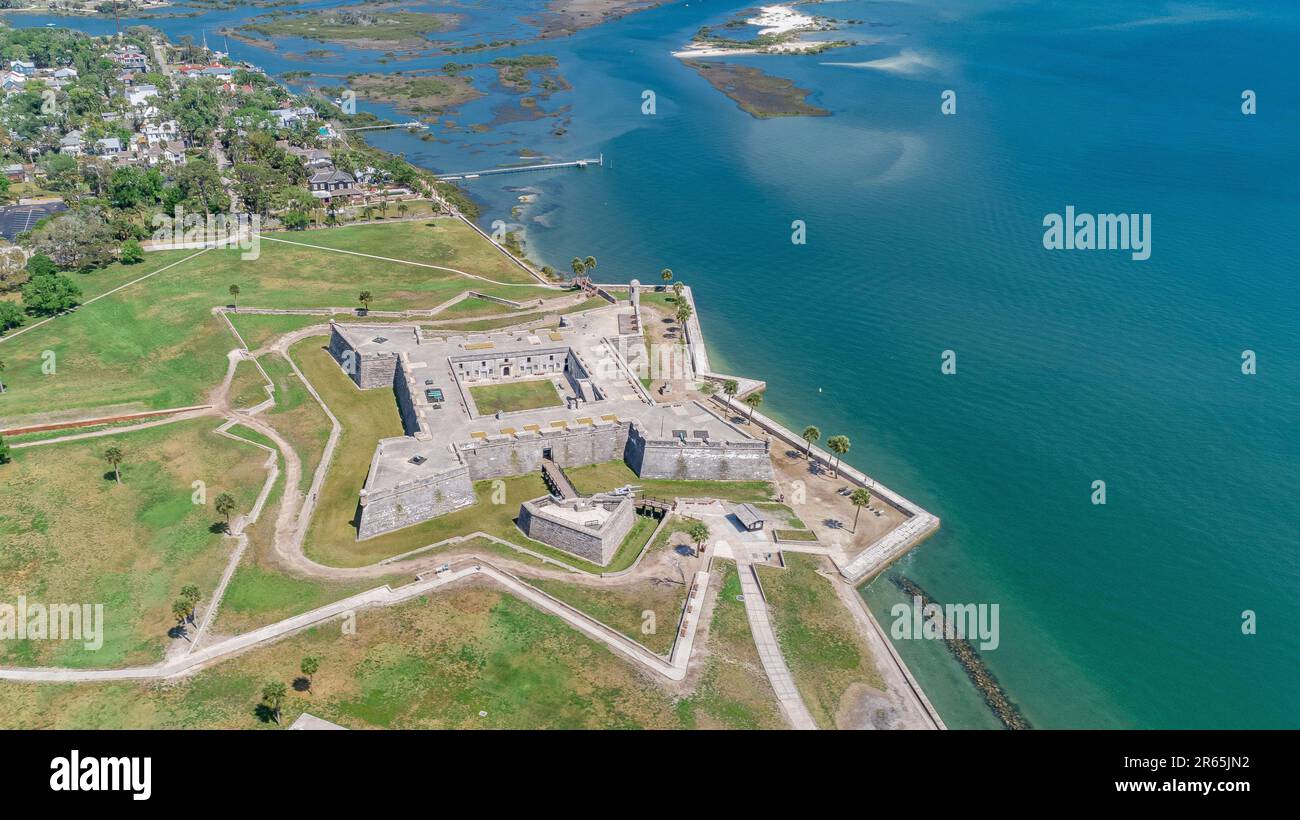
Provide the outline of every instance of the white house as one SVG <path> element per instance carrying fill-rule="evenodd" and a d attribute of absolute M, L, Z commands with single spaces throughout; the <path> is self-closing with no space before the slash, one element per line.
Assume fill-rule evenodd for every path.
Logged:
<path fill-rule="evenodd" d="M 167 120 L 159 122 L 147 122 L 141 130 L 149 145 L 175 140 L 179 133 L 179 124 L 174 120 Z"/>
<path fill-rule="evenodd" d="M 109 138 L 101 138 L 95 144 L 97 154 L 103 156 L 115 156 L 120 154 L 124 151 L 121 141 L 115 137 Z"/>
<path fill-rule="evenodd" d="M 130 87 L 125 90 L 125 96 L 132 107 L 138 108 L 143 107 L 150 98 L 157 96 L 159 92 L 156 86 L 149 84 L 142 84 Z"/>
<path fill-rule="evenodd" d="M 36 67 L 33 62 L 20 60 L 13 60 L 10 64 L 10 69 L 15 72 L 27 76 L 34 76 L 36 72 Z"/>
<path fill-rule="evenodd" d="M 280 128 L 289 128 L 310 120 L 316 119 L 317 115 L 314 109 L 305 107 L 276 109 L 269 112 L 271 116 L 275 118 Z"/>
<path fill-rule="evenodd" d="M 79 155 L 83 152 L 84 145 L 82 132 L 75 130 L 60 138 L 60 154 Z"/>
<path fill-rule="evenodd" d="M 162 157 L 164 161 L 183 166 L 186 162 L 185 147 L 183 142 L 177 141 L 169 141 L 162 145 L 161 149 L 162 153 Z"/>

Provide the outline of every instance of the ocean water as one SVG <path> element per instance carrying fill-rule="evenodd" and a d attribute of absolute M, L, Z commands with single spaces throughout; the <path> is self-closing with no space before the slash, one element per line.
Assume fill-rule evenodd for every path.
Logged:
<path fill-rule="evenodd" d="M 810 423 L 853 439 L 848 460 L 941 516 L 942 530 L 894 567 L 942 602 L 999 604 L 1000 646 L 982 657 L 1032 724 L 1041 727 L 1300 727 L 1300 571 L 1299 286 L 1292 238 L 1300 215 L 1300 14 L 1291 3 L 1037 2 L 826 2 L 801 8 L 855 23 L 840 33 L 866 42 L 820 55 L 737 58 L 810 89 L 831 117 L 754 120 L 671 56 L 701 25 L 725 22 L 744 4 L 693 0 L 637 14 L 566 38 L 500 53 L 555 53 L 572 90 L 544 101 L 542 119 L 505 122 L 484 135 L 438 131 L 436 142 L 390 132 L 376 141 L 432 169 L 459 170 L 516 161 L 522 147 L 560 158 L 606 155 L 606 168 L 480 179 L 469 190 L 485 205 L 484 222 L 507 219 L 521 192 L 537 194 L 521 215 L 532 255 L 563 270 L 572 256 L 596 255 L 599 279 L 653 281 L 665 266 L 694 287 L 715 367 L 768 380 L 764 410 L 797 428 Z M 1076 210 L 1151 214 L 1152 254 L 1145 262 L 1119 251 L 1044 250 L 1043 216 Z M 944 647 L 935 642 L 899 641 L 897 646 L 950 726 L 997 725 Z M 231 41 L 232 53 L 278 71 L 318 67 Z M 883 577 L 862 591 L 886 627 L 900 593 Z M 347 54 L 346 65 L 388 70 L 439 66 L 445 56 L 382 66 L 375 55 Z M 505 98 L 496 94 L 465 107 L 457 121 L 489 122 Z M 210 18 L 156 21 L 169 34 L 201 32 Z M 1242 89 L 1258 93 L 1258 115 L 1240 113 Z M 957 92 L 957 115 L 939 113 L 946 88 Z M 790 242 L 793 220 L 807 224 L 807 245 Z M 1240 372 L 1245 349 L 1257 353 L 1258 374 Z M 1095 480 L 1106 481 L 1107 504 L 1090 503 Z M 956 353 L 957 373 L 940 373 L 943 351 Z M 1245 611 L 1256 613 L 1257 635 L 1241 631 Z M 642 114 L 643 92 L 655 92 L 656 114 Z M 112 22 L 62 20 L 86 28 Z"/>

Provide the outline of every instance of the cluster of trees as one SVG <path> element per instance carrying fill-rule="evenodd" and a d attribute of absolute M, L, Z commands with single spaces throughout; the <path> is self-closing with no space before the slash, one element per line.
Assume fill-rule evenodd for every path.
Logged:
<path fill-rule="evenodd" d="M 201 599 L 201 594 L 195 585 L 190 584 L 182 587 L 179 597 L 172 603 L 172 613 L 177 620 L 178 627 L 193 622 L 196 605 Z"/>
<path fill-rule="evenodd" d="M 283 705 L 288 693 L 288 687 L 281 681 L 272 681 L 265 684 L 262 691 L 262 699 L 260 705 L 265 714 L 279 724 Z M 303 658 L 300 664 L 300 671 L 303 676 L 300 680 L 305 690 L 310 692 L 315 674 L 319 671 L 320 665 L 319 659 L 313 656 L 308 656 Z M 299 681 L 295 681 L 295 688 L 298 688 Z"/>
<path fill-rule="evenodd" d="M 230 146 L 236 192 L 248 212 L 266 215 L 275 210 L 287 208 L 296 212 L 308 211 L 315 206 L 315 201 L 306 187 L 308 174 L 300 158 L 277 145 L 274 134 L 266 131 L 256 131 Z"/>
<path fill-rule="evenodd" d="M 22 298 L 21 305 L 13 301 L 0 301 L 0 334 L 22 325 L 27 315 L 40 316 L 49 316 L 68 310 L 79 304 L 82 296 L 81 288 L 71 279 L 62 274 L 49 256 L 43 253 L 37 253 L 28 259 L 25 265 L 17 265 L 18 254 L 6 254 L 0 258 L 0 290 L 20 290 Z"/>

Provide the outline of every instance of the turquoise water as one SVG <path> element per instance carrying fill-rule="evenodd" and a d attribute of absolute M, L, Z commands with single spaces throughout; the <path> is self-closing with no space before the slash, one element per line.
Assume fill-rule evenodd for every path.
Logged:
<path fill-rule="evenodd" d="M 609 167 L 476 181 L 470 191 L 487 205 L 483 220 L 506 219 L 521 190 L 539 194 L 523 215 L 532 254 L 563 269 L 573 255 L 597 255 L 601 280 L 652 279 L 666 265 L 694 287 L 716 367 L 768 380 L 765 410 L 797 428 L 809 423 L 853 439 L 850 461 L 942 516 L 943 529 L 896 567 L 941 601 L 999 604 L 1002 644 L 983 658 L 1033 725 L 1044 727 L 1300 727 L 1299 557 L 1300 438 L 1293 412 L 1300 393 L 1300 292 L 1293 246 L 1300 175 L 1300 16 L 1290 4 L 843 2 L 807 6 L 814 13 L 865 21 L 845 31 L 877 42 L 816 56 L 738 59 L 809 87 L 831 117 L 753 120 L 670 55 L 702 24 L 725 22 L 743 4 L 697 0 L 650 11 L 564 39 L 507 53 L 556 53 L 572 89 L 543 105 L 557 115 L 433 143 L 389 133 L 382 144 L 430 167 L 454 171 L 516 160 L 521 147 L 568 159 L 604 152 Z M 1041 221 L 1069 204 L 1081 211 L 1151 213 L 1154 251 L 1146 262 L 1119 252 L 1044 251 Z M 940 645 L 900 641 L 899 649 L 951 726 L 995 725 L 978 697 Z M 908 50 L 923 64 L 913 74 L 836 65 L 894 57 Z M 883 578 L 863 591 L 884 622 L 899 593 Z M 232 42 L 232 52 L 280 72 L 305 65 Z M 492 120 L 498 94 L 465 107 L 464 122 Z M 1259 93 L 1259 115 L 1245 118 L 1238 108 L 1245 87 Z M 940 115 L 942 90 L 958 92 L 958 114 Z M 1259 375 L 1241 375 L 1241 352 L 1257 351 Z M 789 242 L 796 218 L 807 222 L 808 245 Z M 957 352 L 957 374 L 939 373 L 943 350 Z M 1258 635 L 1241 634 L 1242 611 L 1257 613 Z M 1097 479 L 1107 481 L 1107 505 L 1089 503 Z M 657 115 L 640 113 L 645 89 L 657 94 Z M 395 67 L 440 66 L 446 57 L 429 57 Z M 158 21 L 169 32 L 195 20 Z"/>

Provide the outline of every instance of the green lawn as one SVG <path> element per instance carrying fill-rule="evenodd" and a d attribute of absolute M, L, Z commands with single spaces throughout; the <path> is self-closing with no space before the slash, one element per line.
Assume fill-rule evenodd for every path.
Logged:
<path fill-rule="evenodd" d="M 231 406 L 237 409 L 243 409 L 252 407 L 262 403 L 268 398 L 265 379 L 252 360 L 241 360 L 236 367 L 229 394 Z"/>
<path fill-rule="evenodd" d="M 717 559 L 713 564 L 712 583 L 720 586 L 709 629 L 707 647 L 708 655 L 696 692 L 678 703 L 679 717 L 691 728 L 729 729 L 769 729 L 786 728 L 776 697 L 764 672 L 751 635 L 744 604 L 736 599 L 741 593 L 740 582 L 734 562 Z"/>
<path fill-rule="evenodd" d="M 104 647 L 87 651 L 79 641 L 7 641 L 0 645 L 0 664 L 15 665 L 115 666 L 160 661 L 173 620 L 169 608 L 184 584 L 194 583 L 206 597 L 211 594 L 230 554 L 231 543 L 210 528 L 222 519 L 211 506 L 220 492 L 233 493 L 240 511 L 249 511 L 264 482 L 264 451 L 214 434 L 216 420 L 198 419 L 100 438 L 14 451 L 12 463 L 0 467 L 0 600 L 11 601 L 24 594 L 30 602 L 104 604 Z M 117 485 L 102 454 L 112 444 L 123 450 L 122 483 Z M 204 504 L 194 503 L 197 481 L 203 482 Z"/>
<path fill-rule="evenodd" d="M 720 481 L 698 480 L 641 479 L 621 459 L 599 464 L 565 469 L 566 473 L 580 493 L 587 495 L 603 492 L 628 484 L 641 486 L 646 495 L 669 498 L 678 497 L 709 497 L 739 502 L 767 501 L 772 495 L 772 485 L 765 481 Z"/>
<path fill-rule="evenodd" d="M 324 562 L 352 566 L 372 563 L 374 559 L 360 558 L 371 553 L 364 547 L 374 542 L 356 543 L 356 522 L 360 491 L 363 487 L 378 439 L 404 435 L 394 393 L 389 389 L 360 390 L 343 372 L 325 347 L 326 337 L 311 337 L 296 344 L 291 350 L 294 360 L 345 429 L 333 456 L 307 536 L 306 548 L 309 555 Z"/>
<path fill-rule="evenodd" d="M 501 303 L 478 297 L 470 297 L 460 301 L 438 314 L 442 318 L 462 318 L 478 316 L 491 316 L 511 312 L 517 309 Z"/>
<path fill-rule="evenodd" d="M 492 415 L 498 412 L 510 412 L 558 406 L 563 404 L 562 397 L 549 378 L 521 382 L 469 387 L 470 391 L 480 415 Z"/>
<path fill-rule="evenodd" d="M 276 643 L 250 651 L 181 680 L 166 683 L 44 684 L 0 683 L 0 725 L 16 728 L 276 728 L 258 709 L 262 687 L 271 680 L 289 685 L 280 725 L 288 725 L 304 711 L 352 728 L 681 728 L 672 698 L 625 660 L 556 619 L 496 589 L 479 586 L 439 591 L 394 608 L 359 611 L 355 634 L 342 634 L 337 623 L 324 624 Z M 300 659 L 311 654 L 321 662 L 309 693 L 289 686 L 298 676 Z"/>
<path fill-rule="evenodd" d="M 492 284 L 447 271 L 371 259 L 264 240 L 258 260 L 242 261 L 238 249 L 206 251 L 167 271 L 24 334 L 0 342 L 8 391 L 0 397 L 0 422 L 10 426 L 32 415 L 72 409 L 134 411 L 200 404 L 225 373 L 227 352 L 238 345 L 223 322 L 211 314 L 212 307 L 229 303 L 228 285 L 241 286 L 240 304 L 268 307 L 351 307 L 362 288 L 373 292 L 372 308 L 392 310 L 433 307 L 468 289 L 519 299 L 522 291 L 555 297 L 558 292 L 527 286 L 528 276 L 467 227 L 455 220 L 439 219 L 275 235 L 293 242 L 340 248 L 461 269 L 508 284 Z M 179 251 L 150 255 L 138 266 L 116 266 L 77 278 L 88 298 L 188 255 Z M 316 317 L 234 320 L 249 327 L 253 348 L 266 341 L 276 331 L 321 321 Z"/>
<path fill-rule="evenodd" d="M 586 584 L 548 579 L 534 579 L 531 583 L 640 643 L 652 651 L 665 656 L 669 654 L 675 641 L 676 631 L 691 580 L 689 576 L 682 579 L 684 584 L 655 584 L 645 581 L 620 586 L 596 587 Z M 637 525 L 625 541 L 609 570 L 614 571 L 630 567 L 658 524 L 655 519 L 638 515 Z M 655 553 L 669 549 L 669 540 L 674 532 L 686 532 L 694 521 L 674 516 L 664 527 L 646 554 L 647 560 Z M 654 612 L 653 621 L 647 621 L 645 612 Z"/>
<path fill-rule="evenodd" d="M 816 574 L 821 559 L 816 556 L 786 553 L 786 569 L 758 566 L 765 594 L 770 605 L 779 643 L 801 695 L 821 728 L 836 728 L 841 702 L 853 684 L 864 684 L 879 690 L 884 686 L 868 649 L 859 632 L 852 615 L 839 600 L 828 579 Z"/>
<path fill-rule="evenodd" d="M 275 385 L 275 406 L 261 414 L 289 443 L 301 459 L 303 467 L 299 490 L 305 493 L 310 486 L 327 444 L 332 425 L 325 412 L 311 395 L 285 359 L 278 355 L 265 355 L 258 360 Z M 311 347 L 312 341 L 304 342 L 303 347 Z M 316 342 L 322 341 L 324 337 L 319 337 Z"/>

